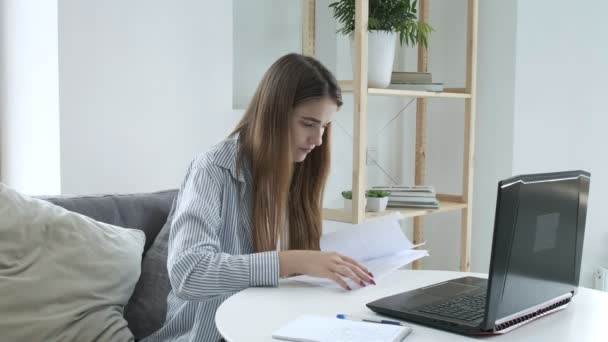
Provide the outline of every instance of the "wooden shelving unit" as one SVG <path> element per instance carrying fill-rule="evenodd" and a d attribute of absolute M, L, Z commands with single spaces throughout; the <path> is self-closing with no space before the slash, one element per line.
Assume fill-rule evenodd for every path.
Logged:
<path fill-rule="evenodd" d="M 471 94 L 466 92 L 466 88 L 445 88 L 445 91 L 441 92 L 418 91 L 380 88 L 368 88 L 368 95 L 387 96 L 421 97 L 429 97 L 452 98 L 470 98 Z M 343 92 L 352 92 L 353 88 L 353 81 L 338 81 L 339 84 Z"/>
<path fill-rule="evenodd" d="M 387 215 L 394 212 L 399 212 L 404 218 L 411 217 L 415 217 L 439 213 L 450 211 L 459 210 L 466 208 L 466 203 L 457 202 L 451 201 L 439 200 L 440 204 L 440 209 L 427 209 L 405 208 L 395 208 L 389 207 L 385 212 L 365 212 L 365 219 L 367 219 Z M 331 220 L 349 222 L 352 217 L 352 213 L 343 209 L 335 209 L 325 208 L 323 211 L 324 219 Z"/>
<path fill-rule="evenodd" d="M 342 91 L 350 91 L 354 92 L 353 137 L 353 171 L 352 175 L 353 211 L 348 211 L 337 209 L 323 209 L 324 219 L 356 223 L 360 223 L 367 219 L 397 211 L 405 217 L 414 217 L 413 243 L 417 244 L 423 242 L 423 218 L 427 215 L 459 210 L 461 214 L 460 241 L 460 271 L 470 271 L 470 257 L 473 181 L 473 166 L 474 146 L 477 42 L 478 0 L 468 0 L 467 5 L 466 74 L 465 86 L 461 88 L 447 88 L 442 92 L 411 91 L 405 90 L 368 88 L 368 45 L 367 36 L 369 0 L 356 0 L 355 29 L 353 33 L 355 37 L 355 68 L 354 81 L 339 81 Z M 426 179 L 425 171 L 426 143 L 425 139 L 427 98 L 464 99 L 464 139 L 462 195 L 437 195 L 440 202 L 440 208 L 435 210 L 400 208 L 391 208 L 383 213 L 375 213 L 365 212 L 364 203 L 364 195 L 366 188 L 366 167 L 365 163 L 366 141 L 367 96 L 400 96 L 417 98 L 415 166 L 415 184 L 425 184 Z M 302 49 L 305 54 L 314 55 L 315 0 L 303 0 L 303 24 Z M 428 56 L 426 48 L 418 46 L 418 72 L 428 72 Z M 418 0 L 419 20 L 428 22 L 429 13 L 428 0 Z M 421 265 L 415 261 L 413 267 L 418 269 Z"/>

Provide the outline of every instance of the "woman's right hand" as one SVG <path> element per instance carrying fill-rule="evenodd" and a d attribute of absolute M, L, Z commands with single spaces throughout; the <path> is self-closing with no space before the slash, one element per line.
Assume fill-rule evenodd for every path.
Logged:
<path fill-rule="evenodd" d="M 333 252 L 329 252 L 302 250 L 279 251 L 279 255 L 280 277 L 286 277 L 293 274 L 303 274 L 311 276 L 325 278 L 333 280 L 346 290 L 351 290 L 343 278 L 349 278 L 355 283 L 363 286 L 367 283 L 375 285 L 371 272 L 350 257 Z"/>

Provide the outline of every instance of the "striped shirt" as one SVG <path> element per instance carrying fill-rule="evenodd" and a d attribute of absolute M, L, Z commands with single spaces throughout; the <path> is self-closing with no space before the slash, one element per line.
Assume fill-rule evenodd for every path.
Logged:
<path fill-rule="evenodd" d="M 219 341 L 221 337 L 214 323 L 215 313 L 222 302 L 232 295 L 246 288 L 260 286 L 277 286 L 279 281 L 279 264 L 277 251 L 254 253 L 252 235 L 252 177 L 248 167 L 237 167 L 238 138 L 229 138 L 195 159 L 191 164 L 179 192 L 169 238 L 167 266 L 172 289 L 167 298 L 167 315 L 165 324 L 161 329 L 145 339 L 146 342 L 161 341 L 199 342 L 208 341 Z"/>

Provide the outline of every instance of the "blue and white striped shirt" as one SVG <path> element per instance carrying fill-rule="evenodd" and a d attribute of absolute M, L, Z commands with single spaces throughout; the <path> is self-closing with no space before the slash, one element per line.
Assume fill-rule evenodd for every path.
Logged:
<path fill-rule="evenodd" d="M 237 166 L 238 138 L 230 138 L 213 147 L 210 151 L 197 157 L 191 164 L 179 192 L 168 244 L 168 260 L 167 265 L 172 289 L 167 299 L 168 308 L 166 321 L 163 327 L 143 341 L 174 341 L 187 342 L 217 341 L 221 338 L 214 322 L 216 311 L 222 302 L 235 293 L 248 287 L 265 286 L 277 286 L 279 281 L 279 264 L 277 251 L 257 253 L 253 252 L 252 227 L 252 178 L 249 168 Z"/>

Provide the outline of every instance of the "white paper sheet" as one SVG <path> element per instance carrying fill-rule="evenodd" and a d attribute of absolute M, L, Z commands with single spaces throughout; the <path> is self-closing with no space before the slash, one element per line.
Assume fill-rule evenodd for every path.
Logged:
<path fill-rule="evenodd" d="M 406 238 L 401 229 L 399 221 L 402 215 L 395 213 L 385 216 L 369 220 L 364 223 L 345 228 L 333 233 L 322 236 L 320 243 L 322 251 L 334 251 L 349 256 L 358 261 L 361 261 L 393 254 L 413 247 L 412 243 Z"/>
<path fill-rule="evenodd" d="M 336 232 L 321 236 L 321 251 L 334 251 L 353 258 L 373 273 L 376 284 L 383 277 L 399 268 L 430 254 L 425 250 L 414 250 L 415 247 L 403 233 L 399 221 L 402 215 L 394 213 L 389 215 L 366 221 L 365 223 L 344 228 Z M 338 284 L 331 280 L 324 278 L 318 278 L 304 275 L 290 278 L 294 280 L 325 287 L 340 288 Z M 362 287 L 349 279 L 344 279 L 353 290 Z"/>
<path fill-rule="evenodd" d="M 391 273 L 399 268 L 425 256 L 429 256 L 428 251 L 424 250 L 405 250 L 396 254 L 368 260 L 360 263 L 369 270 L 374 275 L 374 279 L 377 284 L 381 283 L 383 277 Z M 314 285 L 332 288 L 342 288 L 335 282 L 325 278 L 320 278 L 304 275 L 291 278 L 290 279 Z M 348 278 L 344 278 L 345 282 L 354 290 L 362 287 Z"/>
<path fill-rule="evenodd" d="M 405 326 L 372 323 L 338 319 L 339 318 L 309 315 L 303 315 L 283 326 L 272 334 L 272 338 L 284 340 L 303 342 L 334 342 L 338 341 L 359 342 L 393 342 L 400 341 L 412 331 L 412 328 Z"/>

